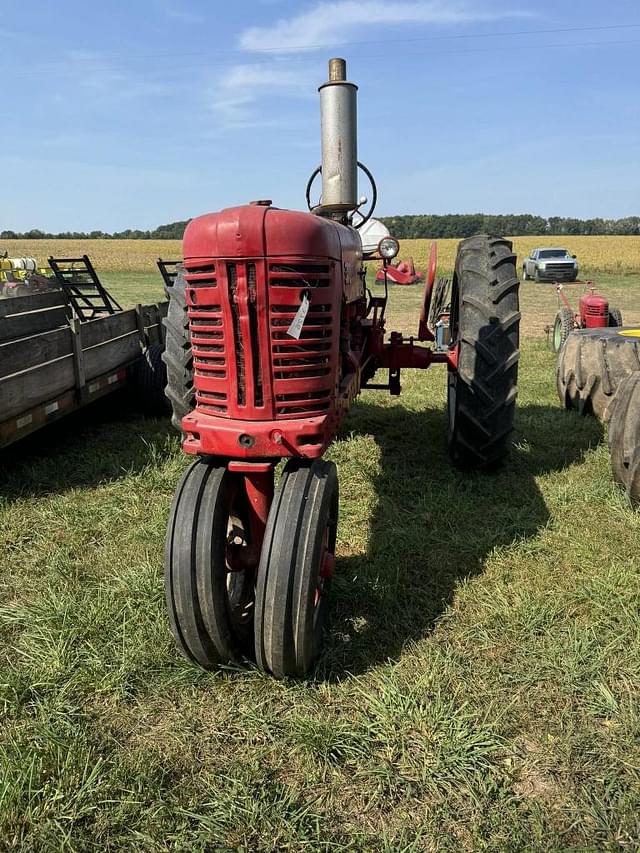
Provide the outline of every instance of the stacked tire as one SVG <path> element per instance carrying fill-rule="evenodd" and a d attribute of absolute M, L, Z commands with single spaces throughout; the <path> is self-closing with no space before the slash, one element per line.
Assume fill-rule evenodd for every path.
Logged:
<path fill-rule="evenodd" d="M 640 337 L 635 337 L 626 330 L 618 328 L 600 328 L 575 331 L 570 334 L 559 353 L 556 372 L 557 389 L 560 400 L 566 408 L 576 410 L 583 415 L 592 414 L 604 422 L 609 421 L 611 405 L 619 385 L 628 376 L 640 370 Z"/>
<path fill-rule="evenodd" d="M 609 429 L 609 442 L 613 479 L 623 487 L 630 503 L 635 506 L 640 505 L 640 371 L 625 378 L 619 385 L 612 408 Z"/>
<path fill-rule="evenodd" d="M 559 352 L 556 378 L 559 397 L 566 408 L 577 410 L 582 415 L 592 414 L 602 421 L 609 423 L 609 444 L 613 477 L 624 489 L 631 505 L 640 506 L 640 330 L 612 327 L 600 329 L 582 330 L 571 333 Z"/>

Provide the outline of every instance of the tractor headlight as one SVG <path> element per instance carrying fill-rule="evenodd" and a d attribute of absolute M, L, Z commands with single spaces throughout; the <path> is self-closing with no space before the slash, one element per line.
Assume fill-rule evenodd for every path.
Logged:
<path fill-rule="evenodd" d="M 398 254 L 399 250 L 399 243 L 394 237 L 385 237 L 378 243 L 378 250 L 381 256 L 386 260 L 390 260 Z"/>

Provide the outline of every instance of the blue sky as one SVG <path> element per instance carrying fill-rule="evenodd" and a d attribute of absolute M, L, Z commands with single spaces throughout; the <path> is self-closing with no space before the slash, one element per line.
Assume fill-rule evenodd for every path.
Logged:
<path fill-rule="evenodd" d="M 0 141 L 4 190 L 0 228 L 60 230 L 147 228 L 256 198 L 271 197 L 278 206 L 300 208 L 307 177 L 319 160 L 318 86 L 326 77 L 326 60 L 334 54 L 348 58 L 349 78 L 359 85 L 359 156 L 375 173 L 379 187 L 379 213 L 526 212 L 550 215 L 621 217 L 640 214 L 640 8 L 637 0 L 555 0 L 236 0 L 134 0 L 89 3 L 85 0 L 3 0 L 0 24 L 4 119 Z"/>

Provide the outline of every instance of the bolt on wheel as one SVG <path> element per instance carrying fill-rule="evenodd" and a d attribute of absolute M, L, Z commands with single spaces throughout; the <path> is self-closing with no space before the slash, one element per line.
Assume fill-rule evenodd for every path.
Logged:
<path fill-rule="evenodd" d="M 165 549 L 165 593 L 171 629 L 178 646 L 186 657 L 208 669 L 227 663 L 240 661 L 252 653 L 254 603 L 255 599 L 255 567 L 248 558 L 251 544 L 247 497 L 242 478 L 203 460 L 198 460 L 187 469 L 176 490 L 168 524 Z"/>
<path fill-rule="evenodd" d="M 270 511 L 261 554 L 256 587 L 255 652 L 258 665 L 278 677 L 303 676 L 309 672 L 320 653 L 327 625 L 329 584 L 334 571 L 338 508 L 338 482 L 335 464 L 321 460 L 310 463 L 297 461 L 288 462 L 283 473 Z"/>

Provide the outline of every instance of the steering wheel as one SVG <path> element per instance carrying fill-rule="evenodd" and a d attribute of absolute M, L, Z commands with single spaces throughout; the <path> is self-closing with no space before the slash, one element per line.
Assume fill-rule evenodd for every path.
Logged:
<path fill-rule="evenodd" d="M 372 216 L 376 206 L 377 200 L 377 187 L 372 174 L 368 168 L 362 163 L 358 161 L 357 165 L 364 173 L 368 179 L 372 190 L 372 201 L 366 214 L 361 214 L 359 210 L 357 211 L 363 219 L 356 224 L 352 223 L 353 227 L 360 229 Z M 307 184 L 305 196 L 309 211 L 313 211 L 317 205 L 312 205 L 310 197 L 312 185 L 317 177 L 322 171 L 322 166 L 318 166 L 313 172 Z"/>

